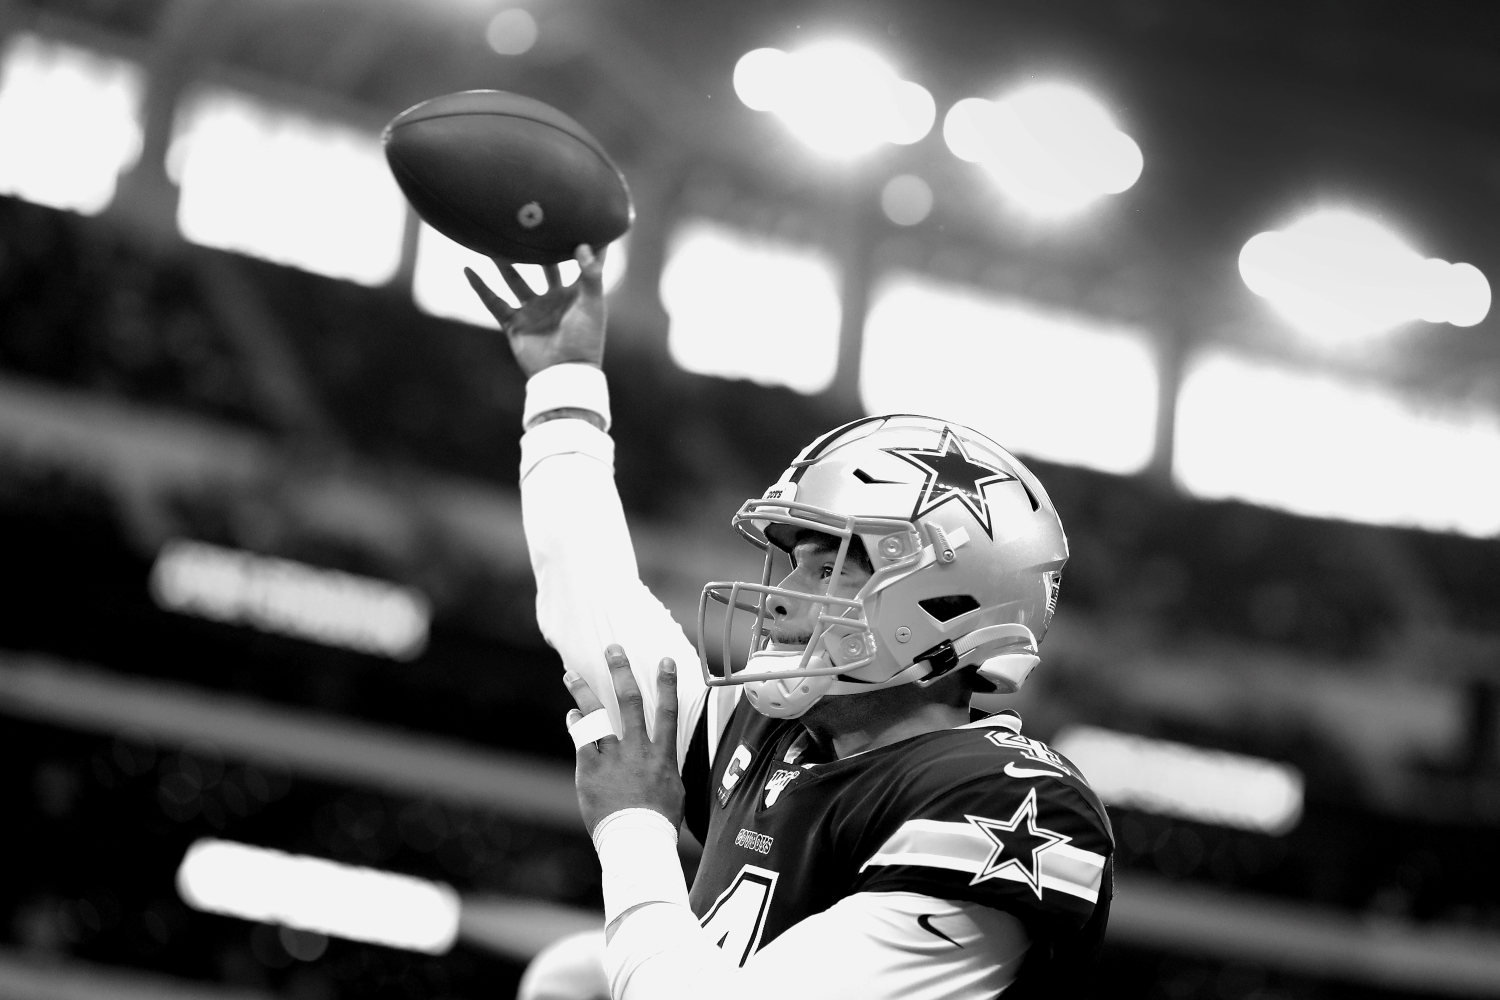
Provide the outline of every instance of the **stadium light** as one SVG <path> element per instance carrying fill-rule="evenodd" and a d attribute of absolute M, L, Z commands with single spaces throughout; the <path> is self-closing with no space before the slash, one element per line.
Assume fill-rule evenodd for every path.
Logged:
<path fill-rule="evenodd" d="M 900 79 L 890 65 L 874 52 L 852 43 L 836 41 L 816 44 L 792 53 L 772 48 L 757 49 L 744 55 L 735 66 L 733 81 L 736 93 L 747 107 L 776 114 L 800 140 L 828 158 L 846 160 L 867 153 L 884 143 L 904 145 L 918 141 L 930 131 L 935 118 L 935 104 L 930 93 L 917 83 Z"/>
<path fill-rule="evenodd" d="M 512 56 L 523 55 L 534 47 L 539 34 L 537 22 L 530 12 L 520 7 L 512 7 L 500 11 L 493 16 L 486 29 L 486 40 L 492 50 L 501 55 Z"/>
<path fill-rule="evenodd" d="M 1303 810 L 1304 780 L 1300 772 L 1289 765 L 1253 757 L 1138 736 L 1087 726 L 1072 726 L 1059 732 L 1052 745 L 1081 769 L 1103 802 L 1196 821 L 1274 834 L 1288 833 L 1300 819 Z"/>
<path fill-rule="evenodd" d="M 823 391 L 832 383 L 837 365 L 841 315 L 839 276 L 831 260 L 813 249 L 760 238 L 714 223 L 696 219 L 684 224 L 672 238 L 660 283 L 661 300 L 669 316 L 668 347 L 673 360 L 686 371 L 788 387 L 808 395 Z"/>
<path fill-rule="evenodd" d="M 1259 233 L 1245 244 L 1238 259 L 1241 276 L 1251 291 L 1264 298 L 1298 330 L 1335 345 L 1376 334 L 1417 319 L 1466 327 L 1480 323 L 1490 309 L 1491 291 L 1485 276 L 1473 265 L 1423 257 L 1376 220 L 1343 208 L 1317 211 L 1283 230 Z"/>
<path fill-rule="evenodd" d="M 969 97 L 956 103 L 944 118 L 944 138 L 954 155 L 983 167 L 1008 198 L 1024 210 L 1039 216 L 1056 217 L 1072 214 L 1103 197 L 1125 191 L 1139 178 L 1144 162 L 1136 141 L 1118 128 L 1101 102 L 1079 87 L 1057 82 L 1027 86 L 995 101 Z"/>
<path fill-rule="evenodd" d="M 1012 450 L 1047 460 L 1125 475 L 1139 471 L 1152 459 L 1158 401 L 1156 367 L 1149 341 L 1144 331 L 914 275 L 897 275 L 884 282 L 875 295 L 864 326 L 860 392 L 865 412 L 926 412 L 973 426 Z"/>
<path fill-rule="evenodd" d="M 516 297 L 497 276 L 494 265 L 488 258 L 457 243 L 423 222 L 419 230 L 412 286 L 413 298 L 418 307 L 432 315 L 496 329 L 496 321 L 478 298 L 462 272 L 467 266 L 483 277 L 495 292 L 512 305 L 517 305 Z M 605 292 L 612 291 L 622 281 L 628 262 L 628 239 L 628 235 L 610 245 L 606 254 L 603 277 Z M 541 293 L 547 286 L 541 266 L 521 264 L 516 269 L 532 288 Z M 565 283 L 575 280 L 579 271 L 576 263 L 566 260 L 558 268 Z"/>
<path fill-rule="evenodd" d="M 88 214 L 100 213 L 113 200 L 119 176 L 134 165 L 141 152 L 142 130 L 139 118 L 145 80 L 141 68 L 127 61 L 105 57 L 87 50 L 24 33 L 13 36 L 6 48 L 0 71 L 0 134 L 6 137 L 0 148 L 0 191 L 41 205 Z"/>
<path fill-rule="evenodd" d="M 374 286 L 389 280 L 399 267 L 407 205 L 389 172 L 377 134 L 272 107 L 247 95 L 217 88 L 198 92 L 179 109 L 167 163 L 169 175 L 181 185 L 177 225 L 191 242 L 252 255 L 316 273 Z"/>
<path fill-rule="evenodd" d="M 164 609 L 218 621 L 248 625 L 261 630 L 402 660 L 416 657 L 426 645 L 431 610 L 426 597 L 411 589 L 382 581 L 186 540 L 174 540 L 163 546 L 152 569 L 149 584 L 154 600 Z"/>
<path fill-rule="evenodd" d="M 188 848 L 177 873 L 178 893 L 194 909 L 360 941 L 433 954 L 444 954 L 452 948 L 459 929 L 460 901 L 452 887 L 408 876 L 214 839 L 200 839 Z"/>
<path fill-rule="evenodd" d="M 892 178 L 883 187 L 880 200 L 882 209 L 889 220 L 900 226 L 914 226 L 925 220 L 931 212 L 934 202 L 932 188 L 919 176 L 908 174 L 901 174 Z"/>
<path fill-rule="evenodd" d="M 1232 498 L 1312 516 L 1461 533 L 1482 538 L 1500 536 L 1500 417 L 1490 411 L 1425 408 L 1382 387 L 1354 384 L 1245 358 L 1226 351 L 1209 351 L 1192 358 L 1177 398 L 1173 475 L 1185 489 L 1204 498 Z"/>

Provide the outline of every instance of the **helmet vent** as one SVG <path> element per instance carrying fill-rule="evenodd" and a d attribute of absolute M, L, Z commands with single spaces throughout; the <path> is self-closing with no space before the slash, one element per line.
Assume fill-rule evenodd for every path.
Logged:
<path fill-rule="evenodd" d="M 1057 605 L 1062 574 L 1060 570 L 1047 573 L 1044 577 L 1047 591 L 1047 612 L 1049 619 L 1055 612 Z"/>
<path fill-rule="evenodd" d="M 863 483 L 868 484 L 892 484 L 894 481 L 883 480 L 875 478 L 863 469 L 855 469 L 853 472 L 854 477 Z"/>
<path fill-rule="evenodd" d="M 920 608 L 939 623 L 945 623 L 980 607 L 979 603 L 972 595 L 950 595 L 925 599 L 918 602 Z"/>

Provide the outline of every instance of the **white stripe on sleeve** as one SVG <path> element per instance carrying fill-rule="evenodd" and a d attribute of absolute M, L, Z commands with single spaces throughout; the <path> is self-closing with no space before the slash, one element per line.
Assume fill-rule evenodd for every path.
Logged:
<path fill-rule="evenodd" d="M 976 875 L 985 870 L 997 853 L 995 842 L 972 823 L 914 819 L 905 822 L 861 867 L 901 865 L 947 869 Z M 1104 856 L 1064 843 L 1056 843 L 1038 852 L 1042 890 L 1051 889 L 1079 897 L 1091 902 L 1097 902 L 1105 860 Z M 1026 877 L 1012 866 L 993 873 L 990 877 L 1026 883 Z"/>

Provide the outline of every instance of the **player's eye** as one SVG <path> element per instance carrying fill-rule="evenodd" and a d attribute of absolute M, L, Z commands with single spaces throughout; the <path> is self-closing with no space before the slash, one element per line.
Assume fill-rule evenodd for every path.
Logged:
<path fill-rule="evenodd" d="M 832 563 L 823 564 L 820 575 L 820 578 L 826 580 L 831 578 L 833 570 Z"/>

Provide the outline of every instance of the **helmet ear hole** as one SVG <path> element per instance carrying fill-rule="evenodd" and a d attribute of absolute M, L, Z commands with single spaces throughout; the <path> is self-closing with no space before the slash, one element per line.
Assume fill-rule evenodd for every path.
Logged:
<path fill-rule="evenodd" d="M 980 607 L 978 600 L 970 595 L 947 595 L 918 601 L 918 606 L 938 623 L 943 624 Z"/>

